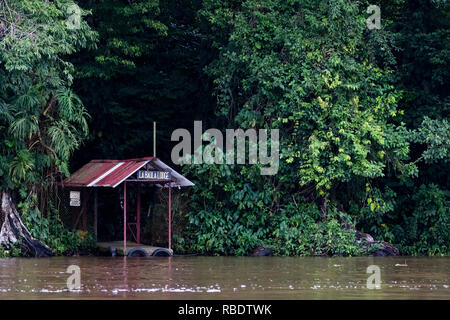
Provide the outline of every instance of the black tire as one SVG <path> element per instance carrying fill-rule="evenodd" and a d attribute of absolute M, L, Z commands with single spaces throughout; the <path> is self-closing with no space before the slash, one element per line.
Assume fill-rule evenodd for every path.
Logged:
<path fill-rule="evenodd" d="M 148 254 L 144 249 L 137 247 L 130 250 L 127 255 L 129 257 L 148 257 Z"/>
<path fill-rule="evenodd" d="M 108 247 L 108 251 L 111 255 L 113 257 L 117 256 L 117 248 L 112 246 L 110 247 Z"/>
<path fill-rule="evenodd" d="M 167 249 L 161 248 L 157 248 L 152 254 L 152 256 L 163 257 L 168 257 L 172 256 L 172 253 Z"/>

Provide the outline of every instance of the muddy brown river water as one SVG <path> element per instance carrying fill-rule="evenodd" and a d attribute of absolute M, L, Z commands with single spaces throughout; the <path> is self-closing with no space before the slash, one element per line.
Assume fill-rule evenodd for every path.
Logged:
<path fill-rule="evenodd" d="M 22 258 L 0 259 L 0 299 L 450 299 L 450 258 L 376 257 L 333 258 L 317 257 L 186 257 L 159 258 L 87 257 L 55 257 L 40 259 L 28 259 Z M 71 275 L 65 272 L 70 265 L 80 266 L 81 288 L 69 290 L 67 286 L 67 279 Z M 379 266 L 381 283 L 381 289 L 367 289 L 367 280 L 370 275 L 366 272 L 369 265 Z"/>

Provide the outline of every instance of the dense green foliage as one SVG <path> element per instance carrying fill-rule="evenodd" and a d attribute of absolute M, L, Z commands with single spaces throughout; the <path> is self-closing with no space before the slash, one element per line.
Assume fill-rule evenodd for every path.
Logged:
<path fill-rule="evenodd" d="M 198 178 L 193 210 L 190 218 L 195 249 L 210 253 L 243 254 L 258 245 L 270 245 L 280 254 L 361 254 L 349 226 L 353 226 L 400 247 L 403 254 L 448 254 L 448 194 L 435 185 L 427 186 L 418 184 L 419 170 L 424 170 L 421 163 L 437 163 L 434 168 L 443 168 L 442 176 L 447 180 L 448 138 L 449 130 L 444 105 L 438 118 L 434 107 L 424 106 L 419 114 L 410 115 L 411 94 L 419 90 L 410 87 L 411 76 L 406 73 L 416 71 L 415 62 L 403 60 L 416 59 L 416 55 L 406 56 L 412 33 L 408 17 L 401 14 L 411 10 L 408 2 L 398 2 L 384 18 L 382 30 L 367 30 L 365 25 L 367 4 L 348 1 L 252 1 L 220 3 L 216 1 L 206 1 L 202 16 L 210 22 L 211 44 L 219 49 L 219 56 L 205 69 L 213 79 L 218 99 L 218 114 L 227 118 L 229 127 L 255 127 L 278 128 L 282 131 L 280 172 L 274 177 L 263 177 L 249 167 L 218 168 L 214 166 L 193 167 L 184 171 Z M 435 16 L 447 16 L 449 12 L 422 2 L 416 9 L 420 12 L 433 8 Z M 448 38 L 448 30 L 439 30 L 438 34 L 428 35 L 437 47 L 428 51 L 441 49 L 437 41 Z M 446 58 L 445 52 L 434 53 L 444 60 L 433 59 L 435 66 L 442 69 Z M 445 70 L 440 70 L 437 83 L 448 83 Z M 412 23 L 425 25 L 429 22 L 421 20 Z M 439 184 L 446 188 L 446 180 Z M 440 94 L 449 94 L 441 88 Z"/>
<path fill-rule="evenodd" d="M 0 189 L 12 192 L 30 231 L 58 253 L 69 253 L 88 248 L 92 240 L 89 235 L 69 232 L 63 228 L 52 202 L 57 180 L 93 158 L 129 158 L 152 155 L 152 122 L 158 122 L 158 156 L 168 163 L 172 144 L 168 142 L 172 131 L 177 128 L 192 129 L 194 120 L 203 120 L 204 127 L 227 128 L 276 128 L 280 130 L 280 165 L 277 175 L 261 176 L 259 165 L 183 165 L 182 170 L 196 185 L 187 195 L 189 208 L 182 227 L 177 226 L 176 251 L 211 254 L 244 255 L 259 245 L 272 247 L 278 255 L 359 255 L 371 252 L 357 240 L 354 229 L 369 233 L 375 238 L 393 243 L 405 255 L 448 255 L 450 251 L 449 177 L 448 172 L 450 127 L 447 119 L 449 107 L 450 14 L 448 1 L 414 0 L 361 1 L 341 0 L 133 0 L 78 0 L 82 15 L 80 28 L 70 29 L 65 23 L 72 0 L 38 0 L 16 1 L 0 0 Z M 382 29 L 369 30 L 366 26 L 368 4 L 380 5 Z"/>
<path fill-rule="evenodd" d="M 170 161 L 170 133 L 177 128 L 191 128 L 193 119 L 214 114 L 213 99 L 207 90 L 209 81 L 202 70 L 209 54 L 206 49 L 201 50 L 203 37 L 196 29 L 196 13 L 189 2 L 181 1 L 161 1 L 155 0 L 139 1 L 83 0 L 78 3 L 94 13 L 90 18 L 93 27 L 99 34 L 98 48 L 94 50 L 84 51 L 73 59 L 77 67 L 75 85 L 83 101 L 92 116 L 90 124 L 90 139 L 75 158 L 75 168 L 94 158 L 134 158 L 140 156 L 148 156 L 153 154 L 153 121 L 157 121 L 157 155 L 165 161 Z"/>
<path fill-rule="evenodd" d="M 213 78 L 218 101 L 218 116 L 226 117 L 228 126 L 246 128 L 254 127 L 279 128 L 282 133 L 280 172 L 274 177 L 261 177 L 257 171 L 247 167 L 218 168 L 214 166 L 194 166 L 184 171 L 198 178 L 190 221 L 195 250 L 221 254 L 243 254 L 258 245 L 270 245 L 280 254 L 359 254 L 359 248 L 347 227 L 354 226 L 380 239 L 393 242 L 405 254 L 449 254 L 447 172 L 449 127 L 445 118 L 448 111 L 448 91 L 443 86 L 448 85 L 448 8 L 427 2 L 412 3 L 401 1 L 382 4 L 384 28 L 368 31 L 365 25 L 367 4 L 348 1 L 244 1 L 228 2 L 206 1 L 201 16 L 209 22 L 210 41 L 219 51 L 218 57 L 205 70 Z M 418 71 L 417 64 L 424 68 L 423 75 L 411 75 Z M 337 247 L 329 247 L 326 236 L 334 231 L 328 241 Z M 429 47 L 423 47 L 423 38 L 428 39 Z M 416 25 L 424 31 L 418 35 Z M 415 50 L 419 48 L 423 51 L 420 56 Z"/>
<path fill-rule="evenodd" d="M 191 240 L 181 239 L 178 249 L 182 250 L 215 254 L 244 255 L 257 246 L 265 246 L 275 249 L 276 254 L 285 255 L 356 255 L 368 252 L 356 244 L 355 232 L 341 227 L 345 225 L 352 225 L 351 219 L 347 214 L 338 211 L 335 207 L 330 209 L 326 219 L 322 219 L 322 214 L 315 203 L 305 203 L 304 198 L 298 194 L 287 195 L 280 185 L 274 187 L 275 178 L 261 178 L 258 169 L 242 166 L 212 165 L 188 166 L 185 172 L 188 176 L 197 176 L 196 187 L 199 191 L 190 195 L 192 210 L 189 216 L 189 228 Z M 255 180 L 259 183 L 251 183 Z"/>
<path fill-rule="evenodd" d="M 396 63 L 394 69 L 396 77 L 395 86 L 403 92 L 402 98 L 399 102 L 399 106 L 404 115 L 402 119 L 408 129 L 407 137 L 410 142 L 410 157 L 417 167 L 418 173 L 414 177 L 399 179 L 395 174 L 390 174 L 376 182 L 376 197 L 383 208 L 372 213 L 366 212 L 359 215 L 359 224 L 367 231 L 378 237 L 397 244 L 404 254 L 448 254 L 450 238 L 448 232 L 449 207 L 448 202 L 448 187 L 449 183 L 448 166 L 448 146 L 449 128 L 448 123 L 449 101 L 449 73 L 448 69 L 450 37 L 449 1 L 400 1 L 394 2 L 386 1 L 381 3 L 381 7 L 385 6 L 385 18 L 391 40 L 393 44 Z M 362 212 L 354 207 L 355 215 Z"/>
<path fill-rule="evenodd" d="M 74 67 L 66 58 L 80 48 L 92 44 L 97 34 L 82 20 L 79 29 L 69 29 L 65 21 L 70 17 L 66 10 L 75 3 L 71 1 L 15 1 L 1 0 L 0 5 L 0 148 L 0 189 L 14 191 L 25 215 L 29 218 L 40 216 L 27 224 L 32 230 L 40 230 L 36 235 L 58 252 L 62 251 L 56 243 L 62 241 L 66 234 L 49 229 L 63 226 L 53 221 L 58 218 L 50 210 L 52 194 L 56 191 L 56 182 L 59 176 L 68 176 L 68 161 L 74 150 L 78 148 L 88 132 L 87 112 L 78 96 L 70 89 L 73 79 Z"/>

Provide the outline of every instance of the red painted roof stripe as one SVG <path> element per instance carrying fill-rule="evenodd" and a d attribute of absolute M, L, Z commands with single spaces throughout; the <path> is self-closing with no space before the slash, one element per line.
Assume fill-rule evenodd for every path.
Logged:
<path fill-rule="evenodd" d="M 102 179 L 91 185 L 92 187 L 99 186 L 111 187 L 125 179 L 153 158 L 152 156 L 144 158 L 121 160 L 93 160 L 88 163 L 78 170 L 70 177 L 64 180 L 62 184 L 63 186 L 82 187 L 86 187 L 104 174 L 107 173 Z M 108 171 L 112 169 L 121 162 L 123 162 L 123 164 L 112 171 L 109 174 Z"/>
<path fill-rule="evenodd" d="M 127 161 L 122 165 L 101 180 L 97 182 L 94 186 L 113 186 L 125 179 L 147 163 L 148 160 L 144 161 Z"/>

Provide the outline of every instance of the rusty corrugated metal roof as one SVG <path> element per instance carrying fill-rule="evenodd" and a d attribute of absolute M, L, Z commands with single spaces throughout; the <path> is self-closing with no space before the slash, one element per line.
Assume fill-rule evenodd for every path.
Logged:
<path fill-rule="evenodd" d="M 150 157 L 146 158 L 121 160 L 93 160 L 88 163 L 78 170 L 70 177 L 64 180 L 63 186 L 80 187 L 114 187 L 150 161 L 154 157 Z"/>
<path fill-rule="evenodd" d="M 88 163 L 72 174 L 72 176 L 64 180 L 62 184 L 63 187 L 116 187 L 126 179 L 150 162 L 151 162 L 158 171 L 167 170 L 171 172 L 174 181 L 171 186 L 193 186 L 193 183 L 158 159 L 153 157 L 144 157 L 146 158 L 141 158 L 122 160 L 93 160 Z"/>
<path fill-rule="evenodd" d="M 94 184 L 97 186 L 110 186 L 114 187 L 119 184 L 139 169 L 149 162 L 149 160 L 142 161 L 128 160 L 130 161 L 119 162 L 117 169 L 111 172 Z"/>

